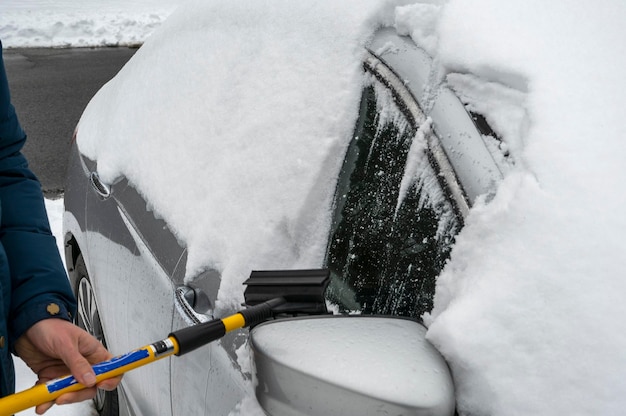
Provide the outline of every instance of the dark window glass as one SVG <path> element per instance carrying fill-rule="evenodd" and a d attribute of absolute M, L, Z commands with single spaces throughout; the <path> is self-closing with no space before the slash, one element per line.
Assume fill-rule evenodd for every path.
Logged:
<path fill-rule="evenodd" d="M 391 98 L 390 94 L 379 84 L 375 83 L 364 89 L 359 120 L 352 142 L 347 152 L 337 188 L 335 217 L 327 254 L 327 266 L 331 269 L 332 279 L 328 292 L 329 301 L 337 306 L 340 312 L 358 312 L 366 314 L 387 314 L 419 318 L 423 313 L 431 310 L 436 280 L 448 257 L 454 237 L 460 226 L 451 205 L 444 196 L 424 153 L 417 179 L 411 181 L 408 191 L 402 196 L 400 190 L 405 174 L 408 154 L 418 130 L 411 126 Z"/>

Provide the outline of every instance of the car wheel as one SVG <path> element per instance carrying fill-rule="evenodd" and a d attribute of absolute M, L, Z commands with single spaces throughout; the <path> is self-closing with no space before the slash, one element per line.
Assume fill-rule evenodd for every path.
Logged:
<path fill-rule="evenodd" d="M 102 343 L 106 347 L 106 341 L 102 327 L 93 289 L 83 257 L 80 254 L 77 259 L 74 272 L 76 277 L 75 281 L 76 285 L 75 290 L 78 308 L 77 309 L 76 324 L 87 331 Z M 117 390 L 111 391 L 106 391 L 98 389 L 94 402 L 98 414 L 102 416 L 119 416 L 118 395 Z"/>

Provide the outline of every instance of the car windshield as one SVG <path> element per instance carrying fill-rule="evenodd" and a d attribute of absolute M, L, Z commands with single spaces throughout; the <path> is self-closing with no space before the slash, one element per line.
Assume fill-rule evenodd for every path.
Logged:
<path fill-rule="evenodd" d="M 387 89 L 375 79 L 363 91 L 359 120 L 341 172 L 336 192 L 334 220 L 328 247 L 326 264 L 331 269 L 332 280 L 328 292 L 329 301 L 341 312 L 394 315 L 418 318 L 432 309 L 436 279 L 449 256 L 450 248 L 461 224 L 451 204 L 445 196 L 427 156 L 426 143 L 430 130 L 425 116 L 420 126 L 411 126 Z"/>

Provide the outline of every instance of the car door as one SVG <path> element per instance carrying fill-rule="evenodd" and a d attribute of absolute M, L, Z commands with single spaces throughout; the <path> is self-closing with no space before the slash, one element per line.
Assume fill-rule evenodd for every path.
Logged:
<path fill-rule="evenodd" d="M 101 314 L 109 345 L 124 352 L 163 338 L 173 331 L 212 319 L 214 306 L 220 282 L 220 274 L 213 270 L 207 270 L 196 276 L 186 276 L 186 250 L 173 234 L 165 222 L 148 209 L 149 205 L 129 182 L 124 178 L 111 185 L 101 182 L 94 165 L 91 169 L 90 179 L 93 195 L 88 196 L 86 205 L 87 247 L 96 279 L 96 292 L 100 294 L 99 307 L 107 312 Z M 167 358 L 125 374 L 122 384 L 124 397 L 129 403 L 131 414 L 152 415 L 228 414 L 242 398 L 245 381 L 236 363 L 234 346 L 242 344 L 245 337 L 243 331 L 228 335 L 224 343 L 216 342 L 180 357 Z"/>
<path fill-rule="evenodd" d="M 174 416 L 199 415 L 228 415 L 241 400 L 245 390 L 247 381 L 237 362 L 236 348 L 244 343 L 247 336 L 247 330 L 240 330 L 228 334 L 220 340 L 210 343 L 179 358 L 172 360 L 172 403 Z M 216 318 L 214 308 L 221 279 L 218 271 L 210 269 L 183 280 L 184 273 L 176 273 L 175 286 L 176 286 L 173 328 L 177 330 Z M 179 264 L 183 267 L 186 257 Z"/>
<path fill-rule="evenodd" d="M 96 165 L 88 162 L 91 188 L 86 199 L 85 220 L 86 227 L 83 254 L 92 279 L 108 347 L 113 354 L 122 354 L 166 337 L 171 331 L 174 306 L 174 286 L 171 279 L 181 254 L 182 250 L 163 222 L 157 218 L 131 184 L 124 178 L 113 184 L 103 183 L 99 178 Z M 122 390 L 134 414 L 141 415 L 171 415 L 170 364 L 168 358 L 130 372 L 125 375 L 122 382 Z"/>

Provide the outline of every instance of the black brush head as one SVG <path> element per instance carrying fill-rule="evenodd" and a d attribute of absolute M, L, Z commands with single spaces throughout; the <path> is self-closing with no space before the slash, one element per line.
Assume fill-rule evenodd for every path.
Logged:
<path fill-rule="evenodd" d="M 276 298 L 284 298 L 286 302 L 273 309 L 274 315 L 281 314 L 320 314 L 327 313 L 324 294 L 330 281 L 330 271 L 326 269 L 307 269 L 305 270 L 282 270 L 252 271 L 250 278 L 243 283 L 247 286 L 244 292 L 245 304 L 251 306 Z"/>

